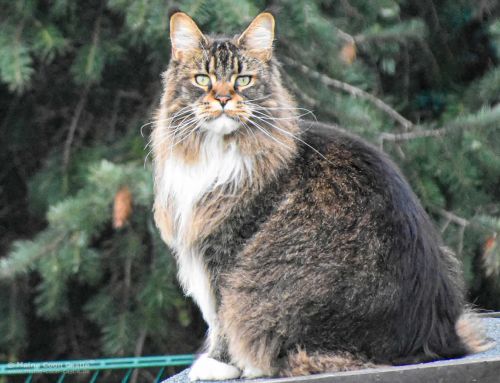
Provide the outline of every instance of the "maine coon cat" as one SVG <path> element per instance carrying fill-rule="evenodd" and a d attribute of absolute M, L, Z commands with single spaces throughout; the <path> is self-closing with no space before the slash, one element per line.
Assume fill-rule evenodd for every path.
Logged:
<path fill-rule="evenodd" d="M 299 120 L 295 105 L 280 76 L 280 66 L 273 54 L 274 18 L 270 13 L 261 13 L 242 34 L 233 38 L 205 36 L 190 17 L 179 11 L 170 18 L 172 57 L 164 78 L 164 90 L 152 137 L 155 183 L 155 219 L 164 241 L 175 251 L 181 285 L 198 305 L 208 326 L 207 349 L 190 370 L 190 380 L 306 374 L 356 369 L 381 364 L 399 364 L 459 356 L 479 350 L 484 343 L 466 313 L 462 283 L 457 260 L 444 247 L 432 223 L 396 166 L 382 153 L 364 141 L 323 124 Z"/>

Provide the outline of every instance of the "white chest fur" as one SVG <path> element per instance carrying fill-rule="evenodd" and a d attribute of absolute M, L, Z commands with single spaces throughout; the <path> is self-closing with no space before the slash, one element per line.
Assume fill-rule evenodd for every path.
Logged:
<path fill-rule="evenodd" d="M 186 244 L 184 240 L 184 234 L 191 223 L 193 210 L 197 202 L 207 193 L 220 185 L 229 185 L 228 192 L 236 190 L 243 179 L 251 174 L 252 168 L 252 162 L 250 158 L 242 156 L 237 146 L 233 143 L 225 144 L 222 132 L 226 132 L 228 126 L 208 126 L 208 132 L 201 147 L 199 160 L 193 164 L 186 163 L 182 158 L 170 158 L 165 165 L 158 186 L 157 195 L 165 204 L 168 199 L 173 209 L 174 219 L 174 238 L 172 244 L 177 253 L 178 267 L 178 277 L 187 295 L 191 295 L 200 308 L 205 319 L 212 331 L 215 326 L 215 302 L 208 274 L 201 254 L 198 249 Z"/>
<path fill-rule="evenodd" d="M 173 206 L 175 215 L 174 219 L 177 229 L 174 247 L 182 246 L 183 235 L 186 228 L 190 223 L 194 206 L 204 195 L 221 185 L 229 185 L 228 190 L 236 190 L 243 179 L 251 173 L 252 167 L 252 162 L 250 158 L 241 155 L 239 150 L 234 143 L 225 144 L 222 135 L 209 132 L 201 146 L 199 160 L 193 164 L 186 163 L 182 158 L 171 157 L 164 166 L 158 190 L 160 198 L 165 202 L 169 199 Z"/>

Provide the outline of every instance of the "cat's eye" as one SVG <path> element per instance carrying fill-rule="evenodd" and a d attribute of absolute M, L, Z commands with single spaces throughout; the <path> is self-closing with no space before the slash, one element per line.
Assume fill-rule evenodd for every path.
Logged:
<path fill-rule="evenodd" d="M 238 76 L 235 81 L 235 85 L 239 87 L 243 87 L 249 85 L 249 84 L 251 80 L 251 76 Z"/>
<path fill-rule="evenodd" d="M 210 77 L 206 75 L 198 74 L 200 75 L 196 75 L 195 78 L 196 83 L 201 86 L 208 86 L 210 83 Z"/>

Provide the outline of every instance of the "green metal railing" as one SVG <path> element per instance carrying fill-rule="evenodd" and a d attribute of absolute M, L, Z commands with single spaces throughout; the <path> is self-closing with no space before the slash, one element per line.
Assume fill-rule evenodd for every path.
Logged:
<path fill-rule="evenodd" d="M 88 383 L 94 383 L 98 382 L 99 374 L 108 370 L 126 370 L 121 382 L 127 383 L 130 379 L 134 370 L 144 368 L 160 368 L 153 382 L 158 383 L 162 378 L 166 367 L 181 366 L 188 366 L 194 361 L 195 355 L 173 355 L 171 356 L 132 357 L 124 358 L 92 359 L 86 360 L 55 361 L 39 362 L 17 362 L 0 364 L 0 377 L 8 375 L 26 375 L 25 383 L 31 383 L 35 374 L 59 374 L 56 381 L 58 383 L 63 383 L 67 375 L 94 371 Z"/>

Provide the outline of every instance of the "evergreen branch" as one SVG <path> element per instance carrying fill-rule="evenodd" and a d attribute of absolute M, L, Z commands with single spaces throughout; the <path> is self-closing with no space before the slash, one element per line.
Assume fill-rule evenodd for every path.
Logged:
<path fill-rule="evenodd" d="M 408 39 L 413 39 L 422 40 L 426 33 L 425 24 L 419 18 L 406 21 L 402 21 L 393 26 L 381 29 L 377 26 L 372 27 L 361 34 L 354 36 L 355 43 L 361 44 L 369 42 L 373 40 L 383 40 L 381 41 L 393 40 L 401 42 L 405 42 Z"/>
<path fill-rule="evenodd" d="M 315 108 L 320 108 L 319 102 L 308 94 L 302 89 L 299 87 L 292 77 L 285 73 L 283 74 L 286 79 L 286 83 L 295 96 L 299 98 L 304 102 L 310 107 Z M 328 117 L 334 121 L 337 120 L 337 116 L 333 113 L 327 110 L 322 109 L 321 114 Z M 341 129 L 338 125 L 331 122 L 328 124 L 335 125 L 336 129 Z"/>
<path fill-rule="evenodd" d="M 352 85 L 329 77 L 300 63 L 295 60 L 285 56 L 283 60 L 286 64 L 299 70 L 304 74 L 312 78 L 320 81 L 327 86 L 341 90 L 355 97 L 358 97 L 368 101 L 388 115 L 402 126 L 406 130 L 412 129 L 415 125 L 413 123 L 405 118 L 382 100 L 367 92 L 359 88 Z"/>
<path fill-rule="evenodd" d="M 487 108 L 483 109 L 477 113 L 458 118 L 448 125 L 438 129 L 430 130 L 418 130 L 410 132 L 398 133 L 392 133 L 384 132 L 379 135 L 379 140 L 380 146 L 382 149 L 384 141 L 389 141 L 397 143 L 411 140 L 419 138 L 432 137 L 441 137 L 458 129 L 467 129 L 478 128 L 498 122 L 500 119 L 500 105 L 498 105 L 493 108 Z"/>
<path fill-rule="evenodd" d="M 4 49 L 0 49 L 0 78 L 3 82 L 7 83 L 10 91 L 21 93 L 28 87 L 35 69 L 33 67 L 33 62 L 27 42 L 23 39 L 24 25 L 24 18 L 14 30 L 0 28 L 0 47 Z"/>
<path fill-rule="evenodd" d="M 20 46 L 21 35 L 23 30 L 24 22 L 24 18 L 23 21 L 17 29 L 17 30 L 14 41 L 15 43 L 15 51 L 19 53 L 12 56 L 14 57 L 15 65 L 14 64 L 15 72 L 15 83 L 18 84 L 23 84 L 22 66 L 23 66 L 20 60 L 19 54 Z"/>
<path fill-rule="evenodd" d="M 50 238 L 51 232 L 43 232 L 33 241 L 19 241 L 14 244 L 14 250 L 6 257 L 0 259 L 0 280 L 6 279 L 7 280 L 27 271 L 42 257 L 46 254 L 53 252 L 57 250 L 62 241 L 66 238 L 64 234 L 56 236 L 55 238 Z"/>
<path fill-rule="evenodd" d="M 102 14 L 105 2 L 101 2 L 101 5 L 94 23 L 91 42 L 82 46 L 79 50 L 75 58 L 71 68 L 75 82 L 82 84 L 96 82 L 100 80 L 105 63 L 105 56 L 103 48 L 99 45 L 100 37 Z"/>

